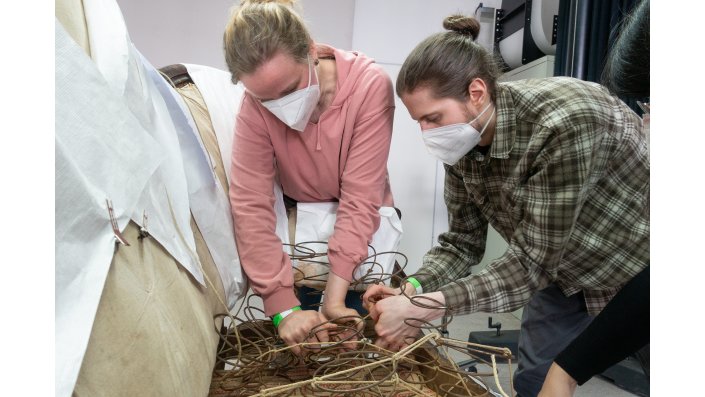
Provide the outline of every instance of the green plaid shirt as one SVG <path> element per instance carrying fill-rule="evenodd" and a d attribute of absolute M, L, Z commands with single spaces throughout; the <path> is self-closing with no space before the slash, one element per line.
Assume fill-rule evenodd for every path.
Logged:
<path fill-rule="evenodd" d="M 488 156 L 473 149 L 455 165 L 446 167 L 444 196 L 449 216 L 449 231 L 439 236 L 439 246 L 434 247 L 425 255 L 422 267 L 416 275 L 425 292 L 440 290 L 455 314 L 475 312 L 505 312 L 521 308 L 536 291 L 554 283 L 568 296 L 583 290 L 588 312 L 596 315 L 622 286 L 646 266 L 649 259 L 649 215 L 650 169 L 645 138 L 640 118 L 625 105 L 599 85 L 570 78 L 560 77 L 498 84 L 496 100 L 497 120 L 495 134 Z M 484 253 L 489 222 L 509 244 L 507 251 L 477 274 L 470 274 L 470 267 L 480 262 Z"/>

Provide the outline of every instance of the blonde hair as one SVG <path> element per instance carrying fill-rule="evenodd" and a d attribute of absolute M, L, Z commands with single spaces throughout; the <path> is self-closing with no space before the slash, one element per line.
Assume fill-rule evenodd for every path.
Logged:
<path fill-rule="evenodd" d="M 293 9 L 295 1 L 291 0 L 241 0 L 240 5 L 233 8 L 224 33 L 224 48 L 226 61 L 231 75 L 232 82 L 237 83 L 243 75 L 254 72 L 258 67 L 279 51 L 283 51 L 301 62 L 305 62 L 312 42 L 310 35 L 302 19 Z"/>

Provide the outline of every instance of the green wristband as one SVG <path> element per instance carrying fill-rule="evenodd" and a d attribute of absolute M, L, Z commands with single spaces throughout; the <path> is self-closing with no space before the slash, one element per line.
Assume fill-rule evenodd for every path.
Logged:
<path fill-rule="evenodd" d="M 283 319 L 295 311 L 301 310 L 301 306 L 296 306 L 292 308 L 287 310 L 280 313 L 275 314 L 272 318 L 272 321 L 275 328 L 278 328 L 278 326 Z"/>
<path fill-rule="evenodd" d="M 413 286 L 414 286 L 418 295 L 423 293 L 423 289 L 419 281 L 413 277 L 409 277 L 405 280 Z"/>

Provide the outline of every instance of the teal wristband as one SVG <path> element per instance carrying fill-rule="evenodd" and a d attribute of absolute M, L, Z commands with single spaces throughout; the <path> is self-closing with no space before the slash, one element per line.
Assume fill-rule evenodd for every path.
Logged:
<path fill-rule="evenodd" d="M 296 306 L 292 308 L 287 310 L 280 313 L 275 314 L 272 318 L 272 321 L 275 328 L 278 328 L 278 326 L 283 319 L 295 311 L 301 310 L 301 306 Z"/>
<path fill-rule="evenodd" d="M 413 286 L 414 286 L 417 294 L 421 294 L 423 293 L 423 289 L 419 281 L 413 277 L 409 277 L 405 280 Z"/>

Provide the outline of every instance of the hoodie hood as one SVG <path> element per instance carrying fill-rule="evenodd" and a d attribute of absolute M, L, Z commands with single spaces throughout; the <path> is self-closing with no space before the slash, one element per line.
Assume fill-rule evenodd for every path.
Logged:
<path fill-rule="evenodd" d="M 373 59 L 357 51 L 346 51 L 337 49 L 325 44 L 316 44 L 316 50 L 319 58 L 334 58 L 336 62 L 337 74 L 337 86 L 333 101 L 330 106 L 340 106 L 352 92 L 354 87 L 362 73 L 365 71 L 370 64 L 375 63 Z"/>

